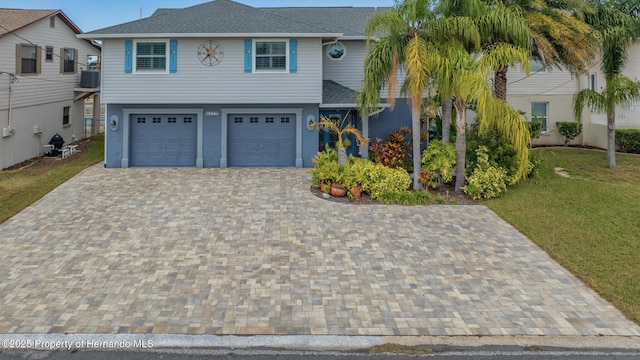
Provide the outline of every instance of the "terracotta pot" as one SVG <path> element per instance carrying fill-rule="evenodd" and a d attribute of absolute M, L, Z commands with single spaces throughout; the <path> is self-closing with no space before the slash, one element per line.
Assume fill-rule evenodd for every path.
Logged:
<path fill-rule="evenodd" d="M 326 180 L 323 180 L 321 183 L 320 188 L 323 193 L 327 193 L 327 187 L 330 187 L 332 185 L 330 181 Z"/>
<path fill-rule="evenodd" d="M 359 199 L 361 196 L 361 189 L 359 186 L 355 186 L 350 189 L 350 193 L 351 193 L 354 199 Z"/>
<path fill-rule="evenodd" d="M 333 183 L 331 187 L 331 194 L 336 197 L 342 197 L 346 196 L 346 190 L 341 183 Z"/>

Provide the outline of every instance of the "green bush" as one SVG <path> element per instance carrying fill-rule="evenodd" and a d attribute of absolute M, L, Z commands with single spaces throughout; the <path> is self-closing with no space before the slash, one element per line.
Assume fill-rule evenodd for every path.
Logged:
<path fill-rule="evenodd" d="M 444 144 L 439 140 L 434 140 L 427 146 L 422 155 L 422 168 L 420 180 L 423 186 L 427 186 L 428 185 L 435 188 L 446 182 L 451 182 L 453 178 L 452 169 L 456 162 L 456 154 L 455 147 L 452 143 Z"/>
<path fill-rule="evenodd" d="M 407 190 L 412 182 L 410 177 L 406 170 L 400 168 L 392 169 L 380 164 L 374 164 L 368 161 L 365 161 L 365 167 L 366 177 L 361 187 L 362 191 L 367 192 L 372 199 L 377 199 L 384 193 L 399 193 Z"/>
<path fill-rule="evenodd" d="M 534 121 L 530 121 L 526 122 L 527 126 L 529 130 L 531 139 L 533 140 L 539 138 L 540 135 L 542 131 L 542 121 L 538 120 L 532 120 Z"/>
<path fill-rule="evenodd" d="M 336 182 L 341 180 L 341 169 L 338 160 L 338 155 L 336 151 L 329 148 L 325 150 L 317 153 L 311 161 L 316 165 L 310 172 L 312 176 L 312 186 L 319 187 L 323 181 L 327 180 L 331 182 Z"/>
<path fill-rule="evenodd" d="M 426 205 L 431 204 L 432 200 L 432 196 L 426 191 L 411 191 L 407 190 L 397 193 L 385 193 L 381 194 L 377 200 L 384 204 L 412 205 Z"/>
<path fill-rule="evenodd" d="M 627 153 L 640 153 L 640 130 L 636 129 L 617 129 L 616 132 L 616 142 L 620 147 L 620 151 Z"/>
<path fill-rule="evenodd" d="M 563 136 L 564 140 L 566 146 L 582 132 L 582 123 L 576 122 L 557 122 L 556 125 L 559 133 Z"/>
<path fill-rule="evenodd" d="M 346 165 L 342 171 L 342 183 L 346 189 L 350 189 L 356 186 L 362 187 L 363 183 L 367 180 L 367 173 L 372 165 L 370 161 L 356 157 L 350 156 L 348 161 Z"/>
<path fill-rule="evenodd" d="M 501 196 L 507 189 L 507 173 L 504 168 L 493 166 L 489 161 L 488 148 L 484 146 L 480 146 L 477 151 L 477 165 L 472 174 L 468 180 L 469 184 L 463 188 L 463 191 L 475 200 L 483 198 L 487 199 Z"/>
<path fill-rule="evenodd" d="M 519 162 L 515 149 L 509 142 L 506 137 L 501 134 L 495 129 L 490 129 L 487 134 L 480 135 L 477 130 L 477 126 L 473 126 L 470 132 L 467 144 L 466 160 L 467 170 L 467 176 L 471 175 L 477 166 L 477 152 L 480 146 L 485 146 L 488 150 L 488 157 L 490 164 L 497 168 L 502 168 L 506 170 L 507 174 L 507 184 L 512 185 L 517 182 L 517 174 L 519 167 Z"/>

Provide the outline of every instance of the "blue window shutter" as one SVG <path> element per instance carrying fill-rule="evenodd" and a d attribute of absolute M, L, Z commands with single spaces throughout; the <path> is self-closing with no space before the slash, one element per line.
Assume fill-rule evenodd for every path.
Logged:
<path fill-rule="evenodd" d="M 252 53 L 253 43 L 251 39 L 245 39 L 245 51 L 244 49 L 245 55 L 245 68 L 244 66 L 245 73 L 251 73 L 252 71 Z"/>
<path fill-rule="evenodd" d="M 295 39 L 291 39 L 289 44 L 290 50 L 290 57 L 289 72 L 292 73 L 296 73 L 297 71 L 297 40 Z"/>
<path fill-rule="evenodd" d="M 131 40 L 125 40 L 125 73 L 129 74 L 132 73 L 133 48 L 133 41 Z"/>
<path fill-rule="evenodd" d="M 170 59 L 169 72 L 172 73 L 176 73 L 177 71 L 177 40 L 173 39 L 171 40 L 170 41 Z"/>

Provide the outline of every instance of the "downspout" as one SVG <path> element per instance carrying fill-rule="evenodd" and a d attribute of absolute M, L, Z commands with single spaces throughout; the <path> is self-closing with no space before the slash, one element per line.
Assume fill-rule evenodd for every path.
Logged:
<path fill-rule="evenodd" d="M 11 126 L 12 112 L 12 86 L 15 79 L 15 75 L 13 74 L 8 74 L 10 78 L 9 89 L 8 108 L 7 128 Z"/>

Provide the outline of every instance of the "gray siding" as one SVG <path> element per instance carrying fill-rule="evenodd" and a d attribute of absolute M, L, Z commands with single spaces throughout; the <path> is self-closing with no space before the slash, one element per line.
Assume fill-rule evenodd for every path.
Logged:
<path fill-rule="evenodd" d="M 50 28 L 48 18 L 15 33 L 41 47 L 54 46 L 53 62 L 45 62 L 45 50 L 42 51 L 41 66 L 41 73 L 33 76 L 19 76 L 17 81 L 13 86 L 11 126 L 15 128 L 15 135 L 4 138 L 0 137 L 0 169 L 7 167 L 42 154 L 42 145 L 48 143 L 50 137 L 57 133 L 61 134 L 68 144 L 75 138 L 80 139 L 84 137 L 84 118 L 83 113 L 84 101 L 72 101 L 75 95 L 73 89 L 80 84 L 80 68 L 86 68 L 87 55 L 99 55 L 100 51 L 84 40 L 78 39 L 75 34 L 61 19 L 57 18 L 55 28 Z M 0 40 L 0 71 L 16 73 L 16 44 L 28 42 L 13 35 L 5 35 Z M 65 75 L 60 73 L 60 57 L 60 48 L 74 48 L 78 50 L 78 74 Z M 8 119 L 9 75 L 0 73 L 0 129 L 6 126 Z M 70 107 L 70 125 L 62 127 L 63 109 L 66 105 Z M 33 135 L 33 128 L 37 125 L 42 129 L 42 135 Z"/>
<path fill-rule="evenodd" d="M 218 66 L 209 67 L 201 64 L 197 56 L 197 49 L 204 39 L 178 39 L 177 74 L 124 74 L 124 40 L 109 39 L 103 42 L 103 70 L 102 93 L 103 101 L 107 103 L 135 103 L 158 104 L 175 103 L 184 104 L 191 103 L 260 104 L 281 103 L 285 101 L 289 103 L 320 103 L 322 95 L 321 54 L 321 46 L 320 39 L 298 39 L 298 66 L 297 73 L 244 73 L 244 39 L 216 39 L 224 48 L 224 58 Z"/>
<path fill-rule="evenodd" d="M 326 46 L 323 46 L 322 52 L 323 70 L 323 80 L 331 80 L 342 85 L 350 88 L 354 90 L 360 90 L 364 76 L 364 63 L 368 49 L 365 40 L 359 40 L 357 41 L 341 41 L 344 45 L 346 49 L 346 54 L 341 60 L 337 61 L 329 59 L 326 55 Z M 399 71 L 398 78 L 398 85 L 396 95 L 398 98 L 400 95 L 400 89 L 404 81 L 405 75 L 404 71 Z M 387 98 L 387 91 L 385 87 L 380 94 L 382 98 Z"/>

